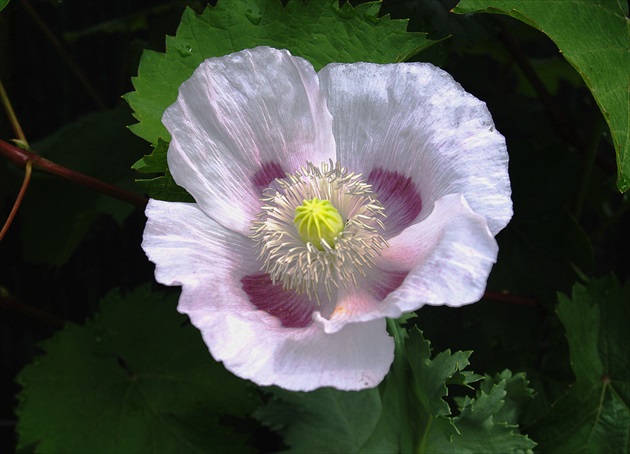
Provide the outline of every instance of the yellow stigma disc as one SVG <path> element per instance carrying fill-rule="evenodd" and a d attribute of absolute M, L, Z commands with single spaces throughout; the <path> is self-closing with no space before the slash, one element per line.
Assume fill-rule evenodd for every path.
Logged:
<path fill-rule="evenodd" d="M 339 212 L 330 201 L 315 198 L 308 200 L 304 200 L 303 204 L 295 208 L 294 224 L 304 242 L 312 242 L 318 249 L 324 250 L 320 240 L 324 240 L 331 248 L 334 248 L 334 240 L 344 229 L 344 222 Z"/>

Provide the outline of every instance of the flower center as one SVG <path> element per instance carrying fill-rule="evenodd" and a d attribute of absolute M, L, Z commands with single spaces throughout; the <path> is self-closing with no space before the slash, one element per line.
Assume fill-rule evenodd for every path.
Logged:
<path fill-rule="evenodd" d="M 361 175 L 354 174 L 331 161 L 318 167 L 309 163 L 297 172 L 282 179 L 276 179 L 272 186 L 263 191 L 262 210 L 252 224 L 251 238 L 255 241 L 262 270 L 269 275 L 273 283 L 280 282 L 284 287 L 319 301 L 324 297 L 332 300 L 334 291 L 341 286 L 348 288 L 357 285 L 357 277 L 366 275 L 365 270 L 373 266 L 374 259 L 387 244 L 382 235 L 386 229 L 382 221 L 384 208 L 377 200 L 369 185 L 362 181 Z"/>
<path fill-rule="evenodd" d="M 321 243 L 325 241 L 330 248 L 334 248 L 335 240 L 340 233 L 344 230 L 344 222 L 339 212 L 332 204 L 329 200 L 321 200 L 316 197 L 315 198 L 303 201 L 302 205 L 295 208 L 294 223 L 300 236 L 305 243 L 311 242 L 320 250 L 325 250 Z"/>

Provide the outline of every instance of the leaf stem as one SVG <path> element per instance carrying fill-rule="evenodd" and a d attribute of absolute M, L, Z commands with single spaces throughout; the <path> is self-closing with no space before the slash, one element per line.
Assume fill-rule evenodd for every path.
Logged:
<path fill-rule="evenodd" d="M 395 349 L 392 370 L 395 379 L 393 384 L 397 391 L 399 400 L 401 421 L 399 436 L 400 448 L 399 452 L 404 453 L 412 453 L 413 449 L 412 416 L 410 412 L 409 401 L 409 386 L 406 369 L 406 358 L 404 342 L 405 333 L 396 320 L 387 318 L 387 322 L 388 330 L 394 339 Z"/>
<path fill-rule="evenodd" d="M 36 169 L 55 175 L 92 189 L 131 204 L 142 207 L 146 206 L 148 200 L 144 197 L 89 176 L 72 170 L 50 161 L 32 152 L 21 149 L 10 144 L 4 141 L 0 140 L 0 155 L 6 156 L 10 160 L 17 166 L 21 168 L 26 168 L 29 163 Z"/>
<path fill-rule="evenodd" d="M 422 437 L 416 451 L 417 454 L 423 454 L 427 452 L 428 436 L 431 430 L 432 425 L 434 420 L 433 416 L 429 416 L 429 418 L 424 430 Z"/>

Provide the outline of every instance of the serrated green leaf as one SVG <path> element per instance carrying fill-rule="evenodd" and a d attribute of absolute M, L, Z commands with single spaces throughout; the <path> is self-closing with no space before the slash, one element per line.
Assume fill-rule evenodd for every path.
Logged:
<path fill-rule="evenodd" d="M 494 417 L 496 421 L 501 421 L 513 425 L 517 425 L 519 420 L 519 416 L 522 405 L 534 397 L 534 390 L 529 387 L 529 383 L 524 373 L 511 374 L 513 373 L 507 369 L 502 372 L 493 376 L 486 375 L 480 386 L 480 391 L 486 394 L 491 394 L 493 388 L 504 382 L 506 394 L 504 404 Z"/>
<path fill-rule="evenodd" d="M 146 179 L 136 180 L 136 183 L 154 198 L 160 200 L 174 202 L 186 202 L 191 203 L 195 201 L 193 197 L 184 189 L 176 184 L 169 171 L 167 169 L 165 175 L 156 177 L 152 179 Z"/>
<path fill-rule="evenodd" d="M 381 400 L 377 389 L 370 389 L 357 392 L 345 392 L 330 388 L 319 389 L 310 393 L 290 392 L 277 388 L 270 388 L 273 399 L 256 413 L 257 418 L 280 433 L 292 452 L 356 452 L 371 434 L 379 419 L 381 411 Z"/>
<path fill-rule="evenodd" d="M 453 418 L 451 406 L 445 400 L 449 393 L 446 384 L 459 384 L 468 387 L 483 377 L 464 370 L 468 365 L 469 352 L 456 352 L 444 351 L 431 358 L 430 344 L 418 329 L 412 329 L 405 344 L 407 355 L 412 374 L 410 386 L 414 389 L 409 395 L 410 403 L 407 407 L 402 403 L 406 396 L 405 391 L 396 390 L 392 371 L 384 383 L 383 404 L 383 415 L 376 429 L 366 444 L 362 447 L 361 452 L 400 452 L 401 448 L 398 444 L 398 428 L 404 423 L 415 429 L 414 450 L 418 452 L 434 453 L 447 452 L 507 452 L 531 449 L 535 444 L 525 436 L 520 435 L 513 419 L 517 412 L 516 403 L 521 401 L 524 395 L 531 396 L 531 391 L 527 392 L 523 390 L 527 383 L 522 373 L 513 377 L 509 371 L 504 372 L 497 380 L 500 384 L 495 386 L 495 380 L 487 376 L 488 383 L 482 386 L 476 399 L 466 398 L 460 416 Z M 402 408 L 409 408 L 406 422 Z M 507 399 L 505 390 L 507 386 L 512 395 Z"/>
<path fill-rule="evenodd" d="M 443 438 L 431 433 L 427 441 L 425 452 L 446 453 L 476 453 L 480 452 L 489 453 L 530 452 L 537 444 L 527 437 L 518 433 L 515 402 L 531 398 L 532 390 L 527 387 L 527 381 L 522 373 L 512 376 L 511 371 L 505 371 L 495 377 L 486 376 L 486 380 L 482 384 L 474 399 L 467 397 L 457 400 L 460 404 L 460 413 L 453 421 L 459 432 L 448 441 Z"/>
<path fill-rule="evenodd" d="M 485 12 L 503 14 L 516 18 L 541 31 L 554 41 L 564 56 L 580 74 L 591 91 L 603 114 L 610 128 L 617 153 L 618 175 L 617 185 L 620 191 L 625 192 L 630 188 L 630 60 L 628 56 L 630 49 L 630 23 L 627 17 L 627 6 L 624 2 L 604 0 L 568 0 L 560 1 L 538 0 L 462 0 L 452 11 L 458 13 Z"/>
<path fill-rule="evenodd" d="M 469 365 L 468 359 L 472 352 L 464 352 L 460 351 L 453 353 L 447 350 L 438 354 L 432 359 L 430 345 L 423 337 L 418 328 L 411 331 L 408 343 L 408 352 L 410 365 L 415 378 L 417 396 L 430 415 L 448 416 L 451 412 L 449 406 L 443 399 L 448 393 L 446 382 L 452 380 L 459 384 L 469 384 L 470 375 L 463 375 L 462 371 Z"/>
<path fill-rule="evenodd" d="M 420 427 L 424 427 L 421 438 L 419 438 L 420 452 L 434 453 L 451 452 L 512 452 L 518 449 L 530 449 L 536 444 L 524 436 L 519 434 L 516 422 L 507 420 L 507 416 L 513 414 L 514 408 L 505 409 L 506 386 L 509 379 L 511 388 L 521 391 L 515 383 L 522 383 L 525 375 L 519 374 L 513 378 L 507 370 L 497 384 L 489 377 L 482 383 L 476 399 L 465 398 L 459 416 L 451 418 L 452 409 L 444 399 L 449 393 L 445 384 L 451 382 L 468 386 L 482 377 L 464 370 L 468 365 L 471 352 L 458 352 L 452 353 L 448 350 L 440 353 L 430 360 L 430 346 L 417 329 L 411 332 L 409 343 L 409 358 L 415 381 L 415 391 L 425 413 L 420 412 Z M 521 393 L 515 392 L 519 398 Z"/>
<path fill-rule="evenodd" d="M 248 0 L 237 2 L 219 1 L 215 7 L 209 7 L 200 15 L 187 8 L 175 37 L 167 37 L 166 53 L 145 52 L 141 60 L 137 77 L 133 79 L 135 91 L 125 96 L 140 123 L 130 127 L 136 134 L 155 145 L 160 137 L 167 142 L 171 138 L 160 120 L 164 110 L 176 100 L 179 86 L 187 79 L 203 60 L 262 45 L 286 49 L 309 60 L 317 70 L 331 62 L 345 62 L 368 61 L 384 63 L 404 60 L 432 43 L 422 33 L 406 33 L 407 21 L 377 17 L 380 4 L 372 2 L 353 7 L 346 3 L 340 10 L 336 1 L 289 1 L 285 7 L 277 0 Z"/>
<path fill-rule="evenodd" d="M 420 331 L 417 328 L 411 331 L 409 340 L 407 344 L 410 365 L 414 376 L 414 389 L 422 409 L 418 409 L 419 416 L 426 436 L 433 428 L 433 424 L 439 427 L 443 437 L 450 439 L 457 431 L 450 418 L 451 410 L 449 405 L 444 399 L 448 394 L 446 383 L 450 381 L 468 385 L 467 379 L 475 379 L 473 377 L 462 375 L 462 371 L 469 365 L 468 359 L 472 352 L 464 352 L 460 351 L 453 353 L 447 350 L 438 354 L 431 360 L 431 354 L 430 343 L 424 339 Z"/>
<path fill-rule="evenodd" d="M 69 324 L 52 338 L 42 344 L 45 354 L 21 372 L 17 379 L 23 388 L 19 396 L 18 422 L 19 444 L 21 448 L 36 443 L 38 452 L 144 452 L 187 452 L 248 451 L 247 447 L 231 428 L 219 425 L 217 420 L 223 413 L 244 417 L 260 403 L 248 384 L 232 375 L 210 358 L 197 330 L 186 323 L 186 318 L 175 311 L 176 298 L 150 292 L 147 288 L 141 288 L 123 298 L 116 291 L 102 301 L 101 311 L 83 327 Z"/>
<path fill-rule="evenodd" d="M 133 164 L 132 169 L 140 173 L 164 173 L 167 169 L 167 162 L 166 160 L 169 143 L 162 140 L 163 139 L 158 139 L 158 143 L 151 154 L 144 156 Z"/>
<path fill-rule="evenodd" d="M 541 445 L 541 449 L 546 452 L 629 452 L 630 446 L 630 347 L 628 340 L 628 327 L 630 323 L 630 285 L 621 288 L 616 278 L 610 277 L 590 282 L 587 288 L 577 283 L 574 287 L 571 298 L 559 294 L 558 314 L 565 328 L 570 350 L 571 363 L 576 379 L 569 393 L 553 405 L 550 413 L 535 424 L 529 431 Z"/>
<path fill-rule="evenodd" d="M 170 136 L 160 121 L 164 110 L 176 100 L 179 86 L 188 78 L 203 60 L 262 45 L 285 49 L 310 61 L 317 71 L 328 63 L 366 61 L 384 63 L 402 61 L 434 43 L 422 33 L 406 33 L 407 20 L 391 20 L 388 16 L 378 17 L 380 3 L 372 2 L 353 7 L 348 3 L 339 8 L 337 0 L 311 1 L 290 0 L 284 8 L 279 0 L 249 0 L 234 2 L 222 0 L 214 7 L 208 7 L 200 16 L 189 9 L 184 13 L 175 37 L 167 37 L 165 54 L 147 51 L 142 56 L 137 76 L 133 80 L 135 91 L 124 95 L 139 122 L 129 127 L 134 133 L 157 146 L 160 140 L 170 142 Z M 136 171 L 145 172 L 144 163 L 150 162 L 151 169 L 160 168 L 166 169 L 166 158 L 159 150 L 152 160 L 144 158 L 135 165 Z M 144 181 L 143 187 L 152 197 L 159 198 L 162 180 Z"/>

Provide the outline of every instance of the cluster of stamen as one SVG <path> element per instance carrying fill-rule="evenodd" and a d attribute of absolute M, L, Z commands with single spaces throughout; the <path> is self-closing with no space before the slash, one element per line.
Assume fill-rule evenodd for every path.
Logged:
<path fill-rule="evenodd" d="M 373 266 L 375 258 L 387 244 L 382 235 L 385 229 L 383 207 L 375 197 L 370 185 L 361 180 L 361 175 L 349 172 L 338 163 L 329 162 L 317 167 L 310 163 L 283 179 L 278 179 L 268 188 L 263 191 L 262 210 L 252 225 L 252 238 L 256 243 L 261 269 L 268 274 L 274 283 L 279 282 L 284 287 L 320 301 L 323 296 L 331 300 L 336 289 L 343 285 L 347 289 L 357 285 L 357 275 L 365 275 L 365 269 Z M 314 238 L 311 233 L 317 229 L 300 228 L 305 225 L 304 213 L 314 207 L 324 210 L 322 216 L 329 216 L 330 205 L 337 211 L 343 223 L 320 238 Z"/>

